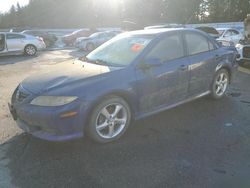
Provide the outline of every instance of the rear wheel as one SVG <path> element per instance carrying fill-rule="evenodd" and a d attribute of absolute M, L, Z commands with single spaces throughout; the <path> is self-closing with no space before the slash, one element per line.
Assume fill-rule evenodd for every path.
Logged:
<path fill-rule="evenodd" d="M 225 94 L 229 84 L 229 74 L 227 70 L 226 69 L 222 69 L 217 72 L 213 81 L 212 88 L 212 92 L 211 94 L 212 98 L 217 99 L 218 99 L 222 98 Z"/>
<path fill-rule="evenodd" d="M 96 142 L 101 143 L 106 143 L 111 142 L 118 139 L 124 134 L 130 123 L 131 119 L 131 112 L 129 106 L 126 101 L 119 97 L 115 96 L 111 96 L 107 97 L 95 107 L 91 115 L 91 117 L 90 122 L 87 128 L 87 132 L 89 137 Z"/>
<path fill-rule="evenodd" d="M 30 56 L 34 56 L 36 54 L 37 50 L 35 46 L 33 45 L 27 45 L 24 50 L 25 54 Z"/>

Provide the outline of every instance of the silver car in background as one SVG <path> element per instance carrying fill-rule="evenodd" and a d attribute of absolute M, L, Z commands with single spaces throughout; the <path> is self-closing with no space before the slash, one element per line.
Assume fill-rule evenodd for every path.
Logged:
<path fill-rule="evenodd" d="M 120 33 L 120 31 L 105 31 L 103 32 L 97 32 L 93 34 L 88 37 L 83 37 L 77 38 L 75 43 L 75 47 L 80 48 L 78 49 L 89 51 L 89 52 L 92 51 L 99 46 L 104 43 L 116 36 L 116 35 Z"/>
<path fill-rule="evenodd" d="M 41 50 L 46 48 L 46 46 L 42 38 L 39 38 L 28 35 L 18 33 L 10 32 L 0 32 L 0 55 L 14 54 L 21 53 L 31 56 L 35 55 L 38 50 Z"/>

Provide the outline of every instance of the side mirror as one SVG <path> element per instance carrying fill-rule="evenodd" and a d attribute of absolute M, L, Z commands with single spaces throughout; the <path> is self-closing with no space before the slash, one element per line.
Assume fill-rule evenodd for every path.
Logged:
<path fill-rule="evenodd" d="M 161 66 L 162 64 L 161 60 L 158 58 L 149 58 L 147 59 L 146 59 L 140 63 L 139 67 L 143 69 L 145 69 L 153 67 Z"/>

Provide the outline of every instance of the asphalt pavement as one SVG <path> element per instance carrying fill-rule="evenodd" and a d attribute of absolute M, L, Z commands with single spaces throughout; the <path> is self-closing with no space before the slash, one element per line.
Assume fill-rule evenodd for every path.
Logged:
<path fill-rule="evenodd" d="M 88 188 L 95 187 L 140 187 L 145 188 L 149 187 L 180 188 L 250 188 L 250 74 L 246 72 L 239 72 L 226 97 L 217 101 L 212 100 L 207 97 L 179 106 L 175 108 L 133 123 L 129 128 L 126 134 L 118 141 L 104 145 L 100 145 L 93 143 L 87 138 L 58 143 L 43 141 L 21 132 L 12 136 L 0 146 L 0 187 L 38 188 L 43 187 L 49 188 L 58 187 L 84 187 Z"/>

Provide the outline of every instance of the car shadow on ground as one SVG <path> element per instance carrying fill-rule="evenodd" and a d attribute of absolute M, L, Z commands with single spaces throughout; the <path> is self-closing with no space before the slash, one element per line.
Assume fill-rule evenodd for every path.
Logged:
<path fill-rule="evenodd" d="M 82 50 L 76 49 L 74 50 L 73 50 L 68 54 L 71 56 L 77 58 L 85 56 L 89 53 L 87 52 Z"/>
<path fill-rule="evenodd" d="M 38 54 L 34 56 L 30 56 L 24 55 L 20 54 L 22 55 L 12 55 L 4 56 L 0 56 L 0 65 L 14 64 L 17 63 L 29 60 L 36 59 L 34 58 L 38 57 L 39 54 Z"/>
<path fill-rule="evenodd" d="M 188 187 L 220 187 L 220 183 L 234 181 L 232 175 L 236 171 L 230 171 L 231 167 L 238 170 L 242 167 L 237 165 L 234 160 L 239 156 L 250 150 L 245 150 L 244 143 L 239 136 L 237 128 L 233 127 L 229 133 L 225 132 L 225 123 L 231 123 L 235 117 L 240 118 L 244 117 L 245 113 L 238 117 L 239 108 L 237 102 L 231 97 L 227 97 L 219 101 L 214 101 L 207 99 L 201 99 L 161 113 L 133 123 L 126 134 L 119 141 L 104 145 L 95 144 L 88 139 L 80 139 L 68 142 L 49 142 L 40 140 L 26 134 L 22 134 L 15 137 L 6 144 L 6 153 L 5 157 L 8 161 L 7 167 L 8 167 L 12 185 L 23 188 L 37 187 Z M 249 159 L 240 157 L 243 167 Z"/>

